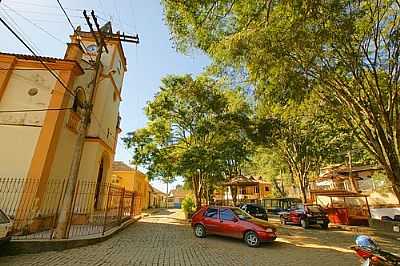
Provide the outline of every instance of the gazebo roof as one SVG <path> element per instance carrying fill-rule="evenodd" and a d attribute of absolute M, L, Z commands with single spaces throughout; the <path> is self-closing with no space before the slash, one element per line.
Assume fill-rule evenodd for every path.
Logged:
<path fill-rule="evenodd" d="M 359 175 L 363 175 L 361 174 L 367 172 L 372 172 L 383 169 L 382 166 L 378 165 L 355 166 L 353 166 L 350 170 L 350 167 L 346 165 L 337 165 L 329 167 L 324 168 L 322 169 L 326 171 L 317 178 L 321 180 L 326 179 L 348 179 L 351 171 L 353 178 L 359 178 Z"/>
<path fill-rule="evenodd" d="M 252 176 L 248 177 L 247 177 L 243 175 L 239 175 L 239 176 L 234 177 L 229 181 L 222 184 L 224 186 L 255 186 L 259 184 L 259 183 L 263 183 L 261 175 L 258 179 L 258 180 Z"/>
<path fill-rule="evenodd" d="M 337 197 L 366 197 L 367 195 L 355 192 L 342 190 L 311 190 L 310 193 L 315 195 L 316 196 L 320 196 Z"/>

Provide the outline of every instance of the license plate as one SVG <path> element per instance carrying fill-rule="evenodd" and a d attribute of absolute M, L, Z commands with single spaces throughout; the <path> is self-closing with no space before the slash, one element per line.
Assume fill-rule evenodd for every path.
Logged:
<path fill-rule="evenodd" d="M 370 260 L 368 257 L 362 264 L 361 266 L 368 266 L 372 264 L 370 264 Z"/>
<path fill-rule="evenodd" d="M 254 216 L 258 217 L 262 217 L 264 215 L 260 214 L 257 214 Z"/>
<path fill-rule="evenodd" d="M 319 221 L 318 219 L 317 224 L 324 224 L 324 221 L 320 220 Z"/>
<path fill-rule="evenodd" d="M 393 231 L 396 232 L 400 232 L 400 227 L 398 226 L 393 226 Z"/>

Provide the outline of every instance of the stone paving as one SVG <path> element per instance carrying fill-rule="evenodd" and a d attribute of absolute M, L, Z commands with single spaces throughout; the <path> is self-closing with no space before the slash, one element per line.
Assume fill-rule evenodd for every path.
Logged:
<path fill-rule="evenodd" d="M 182 213 L 178 210 L 162 210 L 157 213 L 145 218 L 106 241 L 98 244 L 81 248 L 67 250 L 60 252 L 49 252 L 11 257 L 0 257 L 0 265 L 133 265 L 297 265 L 359 265 L 358 258 L 347 248 L 353 244 L 354 235 L 349 232 L 313 229 L 305 230 L 295 226 L 284 226 L 279 229 L 279 237 L 275 243 L 263 245 L 259 248 L 249 248 L 242 241 L 213 236 L 202 239 L 195 238 L 190 227 L 182 219 Z M 377 240 L 386 247 L 398 252 L 398 243 L 383 239 Z"/>

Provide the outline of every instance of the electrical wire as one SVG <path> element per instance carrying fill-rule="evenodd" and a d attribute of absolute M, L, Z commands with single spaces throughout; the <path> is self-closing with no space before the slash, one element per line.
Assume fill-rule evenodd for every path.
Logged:
<path fill-rule="evenodd" d="M 18 9 L 17 11 L 30 14 L 44 15 L 47 16 L 60 17 L 58 16 L 62 15 L 62 14 L 51 12 L 52 13 L 48 12 L 37 11 L 29 10 L 24 10 Z M 84 19 L 84 17 L 79 15 L 69 15 L 74 18 L 79 18 Z M 6 8 L 9 9 L 11 8 Z"/>
<path fill-rule="evenodd" d="M 22 1 L 12 0 L 13 4 L 17 4 L 26 6 L 27 5 L 38 7 L 42 7 L 49 8 L 58 9 L 58 7 L 54 6 L 47 5 L 34 3 L 30 2 L 26 2 Z M 72 8 L 68 8 L 67 6 L 66 10 L 77 11 L 81 12 L 83 11 L 82 9 Z"/>
<path fill-rule="evenodd" d="M 19 113 L 36 112 L 53 111 L 60 111 L 67 110 L 71 110 L 74 108 L 70 107 L 65 107 L 67 108 L 52 108 L 34 109 L 30 109 L 12 110 L 0 110 L 0 113 Z"/>
<path fill-rule="evenodd" d="M 14 30 L 0 17 L 0 22 L 17 38 L 41 63 L 52 75 L 52 76 L 57 79 L 67 92 L 71 94 L 71 96 L 75 97 L 75 94 L 70 90 L 68 88 L 63 82 L 51 69 L 41 58 L 41 57 L 36 54 L 32 49 Z"/>
<path fill-rule="evenodd" d="M 73 30 L 75 34 L 79 36 L 79 34 L 72 23 L 71 19 L 69 17 L 64 8 L 59 0 L 57 0 L 58 3 L 64 14 Z M 82 45 L 86 53 L 87 54 L 88 54 L 91 60 L 94 61 L 92 57 L 88 52 L 87 48 L 83 42 L 80 42 Z"/>
<path fill-rule="evenodd" d="M 47 69 L 39 68 L 18 68 L 14 67 L 10 68 L 1 68 L 0 66 L 0 70 L 13 70 L 20 71 L 18 70 L 23 71 L 48 71 Z M 92 67 L 88 67 L 90 68 L 83 68 L 83 70 L 96 70 Z M 53 67 L 52 70 L 62 70 L 65 68 L 59 68 Z"/>
<path fill-rule="evenodd" d="M 63 44 L 65 44 L 65 42 L 60 39 L 42 27 L 33 22 L 29 19 L 12 8 L 5 4 L 2 4 L 17 15 L 24 19 L 26 21 L 33 25 L 51 37 L 57 41 Z"/>
<path fill-rule="evenodd" d="M 42 125 L 26 124 L 22 124 L 24 123 L 20 124 L 6 123 L 0 123 L 0 125 L 9 126 L 20 126 L 35 127 L 43 127 Z"/>
<path fill-rule="evenodd" d="M 1 6 L 1 10 L 4 14 L 4 17 L 8 19 L 9 23 L 14 25 L 15 29 L 16 27 L 15 31 L 20 32 L 18 33 L 22 36 L 21 38 L 26 42 L 33 46 L 33 50 L 34 49 L 36 53 L 40 53 L 40 49 L 31 41 L 24 32 L 18 25 L 13 18 L 9 15 L 8 14 L 5 9 Z"/>

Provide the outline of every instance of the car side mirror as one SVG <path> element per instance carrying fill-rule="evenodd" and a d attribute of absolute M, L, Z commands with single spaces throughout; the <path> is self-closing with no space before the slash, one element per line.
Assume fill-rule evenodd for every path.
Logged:
<path fill-rule="evenodd" d="M 239 219 L 235 217 L 234 219 L 233 217 L 233 222 L 235 222 L 235 223 L 239 221 Z"/>

